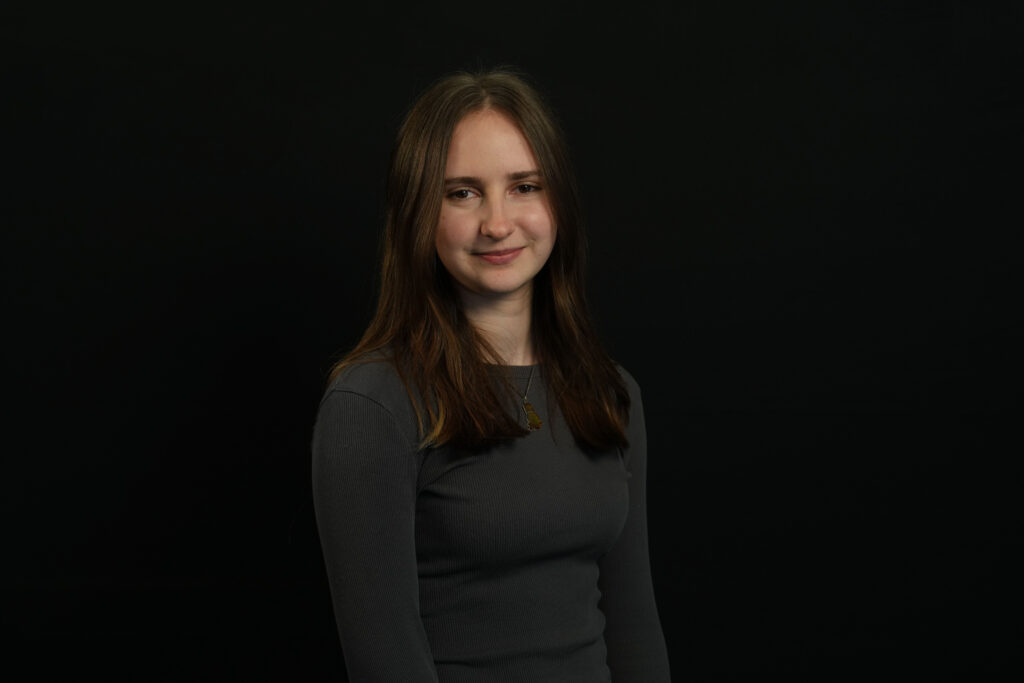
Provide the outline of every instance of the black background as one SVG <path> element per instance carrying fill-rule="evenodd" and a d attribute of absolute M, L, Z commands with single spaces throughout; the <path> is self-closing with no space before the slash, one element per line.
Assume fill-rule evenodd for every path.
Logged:
<path fill-rule="evenodd" d="M 102 672 L 114 680 L 344 680 L 312 510 L 309 480 L 310 430 L 330 362 L 357 340 L 372 311 L 383 174 L 392 139 L 405 108 L 434 78 L 457 68 L 514 64 L 531 75 L 559 111 L 575 155 L 590 223 L 592 305 L 607 346 L 643 386 L 649 438 L 649 518 L 654 581 L 675 680 L 987 680 L 1021 668 L 1019 409 L 1022 100 L 1019 70 L 1024 19 L 1020 4 L 948 2 L 831 3 L 447 4 L 280 7 L 139 5 L 134 9 L 4 10 L 5 151 L 4 236 L 6 414 L 4 620 L 13 648 L 40 677 Z"/>

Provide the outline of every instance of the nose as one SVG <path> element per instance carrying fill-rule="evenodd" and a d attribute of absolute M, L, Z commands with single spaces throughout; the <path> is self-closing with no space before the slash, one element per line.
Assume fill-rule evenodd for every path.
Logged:
<path fill-rule="evenodd" d="M 481 219 L 480 232 L 485 235 L 495 240 L 500 240 L 506 237 L 514 231 L 514 225 L 511 217 L 508 212 L 508 208 L 500 201 L 487 202 L 484 213 Z"/>

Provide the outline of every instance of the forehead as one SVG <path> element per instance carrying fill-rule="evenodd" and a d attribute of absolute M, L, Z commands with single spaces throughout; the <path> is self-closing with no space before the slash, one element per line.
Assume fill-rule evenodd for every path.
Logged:
<path fill-rule="evenodd" d="M 525 137 L 509 116 L 496 109 L 486 109 L 468 114 L 459 121 L 454 131 L 449 146 L 445 175 L 452 176 L 470 175 L 482 177 L 491 174 L 505 174 L 537 169 L 537 161 Z"/>

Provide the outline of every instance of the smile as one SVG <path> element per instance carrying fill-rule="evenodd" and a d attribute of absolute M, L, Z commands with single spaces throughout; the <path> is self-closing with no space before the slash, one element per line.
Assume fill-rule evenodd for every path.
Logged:
<path fill-rule="evenodd" d="M 508 263 L 515 259 L 521 253 L 525 247 L 518 248 L 479 253 L 473 254 L 492 264 L 498 265 Z"/>

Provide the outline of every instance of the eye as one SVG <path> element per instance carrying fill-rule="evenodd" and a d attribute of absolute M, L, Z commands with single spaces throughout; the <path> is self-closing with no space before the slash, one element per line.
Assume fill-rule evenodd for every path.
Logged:
<path fill-rule="evenodd" d="M 461 200 L 470 198 L 474 194 L 471 190 L 463 188 L 450 192 L 447 196 L 452 199 Z"/>
<path fill-rule="evenodd" d="M 540 191 L 542 189 L 538 186 L 533 184 L 525 183 L 519 185 L 515 187 L 516 192 L 523 194 Z"/>

